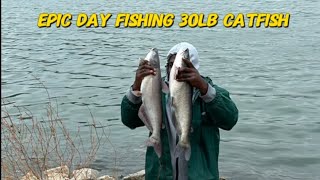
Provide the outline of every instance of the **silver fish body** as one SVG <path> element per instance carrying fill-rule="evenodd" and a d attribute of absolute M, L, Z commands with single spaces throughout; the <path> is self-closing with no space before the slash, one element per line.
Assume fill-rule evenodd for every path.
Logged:
<path fill-rule="evenodd" d="M 147 142 L 147 146 L 153 146 L 155 151 L 160 158 L 162 151 L 161 143 L 160 132 L 162 125 L 162 110 L 161 95 L 162 83 L 160 67 L 160 62 L 158 53 L 157 49 L 153 48 L 146 56 L 145 60 L 149 61 L 149 63 L 152 67 L 156 69 L 156 75 L 149 75 L 145 77 L 142 81 L 141 86 L 142 104 L 139 110 L 139 117 L 144 123 L 150 131 L 152 133 Z"/>
<path fill-rule="evenodd" d="M 189 136 L 191 124 L 192 112 L 192 88 L 189 83 L 185 82 L 180 82 L 176 80 L 176 76 L 178 72 L 178 69 L 182 67 L 186 67 L 186 65 L 182 59 L 189 59 L 189 49 L 180 49 L 176 56 L 173 66 L 170 72 L 169 86 L 172 115 L 172 119 L 176 129 L 179 137 L 179 141 L 176 147 L 175 154 L 176 157 L 180 156 L 182 152 L 186 160 L 190 160 L 191 150 Z"/>

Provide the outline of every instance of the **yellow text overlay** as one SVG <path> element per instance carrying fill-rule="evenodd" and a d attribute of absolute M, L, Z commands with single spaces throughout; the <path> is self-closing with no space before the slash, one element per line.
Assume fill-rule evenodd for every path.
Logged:
<path fill-rule="evenodd" d="M 136 14 L 123 13 L 119 13 L 116 18 L 115 25 L 113 25 L 117 28 L 121 26 L 126 27 L 138 27 L 138 28 L 142 27 L 146 28 L 163 27 L 167 27 L 167 28 L 172 26 L 174 22 L 175 15 L 170 13 L 168 14 L 153 14 L 155 13 L 140 14 L 134 13 Z"/>
<path fill-rule="evenodd" d="M 252 28 L 254 27 L 259 28 L 263 24 L 265 28 L 274 27 L 285 27 L 285 28 L 289 27 L 290 14 L 288 13 L 284 14 L 274 13 L 276 14 L 264 13 L 249 13 L 245 15 L 241 13 L 236 15 L 231 13 L 228 14 L 223 17 L 223 25 L 228 28 L 231 27 L 235 28 L 236 27 L 240 27 L 242 28 L 247 27 Z"/>
<path fill-rule="evenodd" d="M 177 24 L 181 28 L 188 27 L 193 28 L 197 27 L 202 28 L 210 28 L 214 27 L 220 23 L 227 28 L 258 28 L 262 27 L 267 28 L 285 28 L 289 27 L 290 17 L 290 13 L 249 13 L 245 14 L 241 13 L 237 14 L 229 13 L 221 17 L 216 13 L 211 13 L 207 14 L 201 13 L 181 13 L 179 19 L 172 13 L 119 13 L 114 16 L 110 13 L 95 13 L 91 14 L 81 13 L 77 14 L 74 19 L 72 14 L 68 13 L 64 14 L 60 13 L 41 13 L 39 15 L 37 24 L 40 29 L 44 27 L 48 28 L 54 26 L 58 28 L 62 27 L 66 28 L 70 27 L 74 23 L 77 28 L 83 27 L 88 28 L 97 28 L 113 27 L 117 28 L 121 27 L 128 28 L 168 28 L 173 27 L 176 18 L 178 22 Z M 109 22 L 111 18 L 113 22 Z"/>

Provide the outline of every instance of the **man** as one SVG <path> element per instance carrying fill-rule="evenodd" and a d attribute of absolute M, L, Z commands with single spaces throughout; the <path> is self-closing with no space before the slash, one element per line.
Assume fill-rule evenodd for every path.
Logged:
<path fill-rule="evenodd" d="M 219 133 L 219 128 L 226 130 L 231 130 L 238 120 L 238 110 L 236 106 L 229 96 L 229 92 L 213 83 L 209 77 L 203 77 L 198 73 L 199 63 L 198 52 L 190 43 L 180 43 L 171 48 L 167 56 L 166 75 L 163 79 L 168 85 L 169 76 L 176 54 L 180 48 L 188 48 L 189 52 L 190 60 L 184 60 L 188 67 L 179 69 L 176 79 L 179 81 L 186 81 L 194 88 L 192 100 L 192 130 L 190 133 L 191 155 L 190 160 L 186 161 L 179 157 L 175 159 L 173 153 L 177 138 L 176 132 L 172 125 L 170 108 L 168 102 L 169 95 L 162 93 L 163 113 L 163 119 L 165 126 L 161 131 L 162 151 L 162 155 L 159 159 L 152 146 L 147 148 L 145 168 L 146 173 L 145 177 L 147 180 L 156 179 L 166 179 L 170 180 L 175 179 L 187 179 L 196 180 L 219 179 L 218 165 L 219 145 L 220 138 Z M 146 76 L 157 73 L 146 61 L 142 61 L 139 65 L 134 83 L 129 91 L 124 97 L 121 104 L 121 114 L 123 124 L 132 129 L 139 127 L 144 125 L 138 116 L 139 107 L 141 106 L 141 97 L 136 92 L 140 90 L 142 79 Z"/>

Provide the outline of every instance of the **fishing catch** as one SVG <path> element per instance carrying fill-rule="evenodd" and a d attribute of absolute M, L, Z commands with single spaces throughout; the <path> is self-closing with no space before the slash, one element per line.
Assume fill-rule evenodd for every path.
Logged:
<path fill-rule="evenodd" d="M 173 124 L 174 124 L 177 131 L 179 137 L 179 141 L 176 147 L 175 152 L 175 157 L 179 157 L 180 155 L 184 155 L 185 159 L 188 161 L 191 155 L 191 150 L 189 138 L 190 129 L 191 125 L 192 111 L 192 89 L 191 85 L 186 82 L 179 82 L 175 79 L 178 73 L 178 69 L 182 67 L 187 67 L 183 60 L 184 59 L 189 60 L 189 51 L 186 47 L 182 49 L 180 49 L 176 56 L 173 66 L 170 73 L 169 88 L 170 94 L 170 98 L 172 117 Z"/>
<path fill-rule="evenodd" d="M 149 75 L 145 77 L 142 81 L 141 86 L 142 104 L 139 110 L 138 116 L 139 116 L 151 133 L 152 133 L 147 142 L 147 146 L 153 146 L 156 153 L 161 158 L 162 150 L 161 143 L 160 132 L 162 125 L 162 105 L 161 101 L 162 81 L 161 77 L 160 64 L 159 55 L 157 49 L 153 48 L 146 56 L 145 60 L 149 61 L 149 63 L 152 67 L 156 69 L 156 75 Z"/>

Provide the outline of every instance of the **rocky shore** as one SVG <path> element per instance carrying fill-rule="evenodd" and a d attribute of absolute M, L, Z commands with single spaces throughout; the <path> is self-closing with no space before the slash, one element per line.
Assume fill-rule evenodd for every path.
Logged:
<path fill-rule="evenodd" d="M 62 167 L 58 167 L 51 169 L 47 170 L 43 172 L 43 176 L 45 180 L 120 180 L 118 179 L 125 180 L 144 180 L 145 178 L 145 170 L 142 170 L 132 174 L 126 175 L 128 176 L 115 177 L 107 175 L 99 176 L 99 172 L 96 170 L 88 168 L 83 168 L 78 170 L 74 170 L 71 175 L 71 178 L 69 172 L 69 168 L 66 166 L 60 166 Z M 35 176 L 31 173 L 30 172 L 28 173 L 20 179 L 23 180 L 41 180 Z M 3 179 L 8 180 L 14 180 L 10 177 L 6 177 Z M 224 178 L 220 178 L 220 180 L 227 180 Z"/>
<path fill-rule="evenodd" d="M 87 168 L 83 168 L 78 170 L 74 170 L 70 176 L 69 168 L 66 166 L 61 166 L 54 168 L 50 169 L 43 172 L 43 176 L 45 180 L 119 180 L 117 179 L 126 180 L 144 180 L 145 172 L 144 170 L 131 174 L 127 175 L 128 176 L 115 177 L 107 175 L 104 175 L 100 176 L 98 171 L 93 169 Z M 33 173 L 29 172 L 20 179 L 21 180 L 40 180 L 40 179 L 36 177 Z M 3 178 L 6 180 L 13 180 L 13 178 L 7 177 Z"/>

